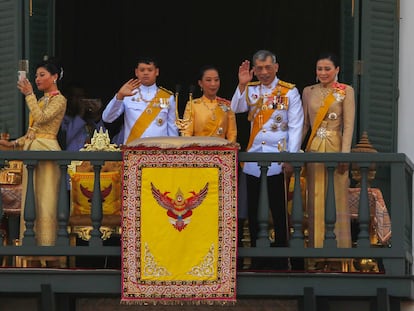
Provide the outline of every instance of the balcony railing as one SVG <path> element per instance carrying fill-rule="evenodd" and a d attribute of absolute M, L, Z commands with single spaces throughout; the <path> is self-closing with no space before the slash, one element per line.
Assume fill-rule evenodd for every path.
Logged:
<path fill-rule="evenodd" d="M 261 299 L 283 297 L 292 297 L 301 300 L 302 310 L 315 311 L 319 297 L 371 297 L 375 310 L 390 310 L 390 298 L 394 301 L 392 310 L 399 310 L 399 301 L 414 298 L 414 285 L 412 273 L 412 197 L 413 163 L 404 154 L 392 153 L 294 153 L 251 153 L 239 152 L 239 162 L 258 162 L 264 177 L 271 162 L 289 162 L 294 168 L 295 183 L 291 216 L 291 239 L 288 247 L 270 247 L 267 228 L 269 222 L 268 215 L 267 195 L 263 195 L 259 206 L 259 229 L 257 247 L 239 247 L 239 256 L 243 258 L 261 257 L 327 258 L 372 259 L 382 264 L 381 273 L 361 272 L 335 273 L 298 271 L 272 272 L 238 272 L 237 297 L 249 297 Z M 122 161 L 122 152 L 72 152 L 0 151 L 0 165 L 4 165 L 7 160 L 22 160 L 28 169 L 28 184 L 24 215 L 26 228 L 22 245 L 17 246 L 1 236 L 0 255 L 12 258 L 19 256 L 64 256 L 81 258 L 85 256 L 100 257 L 120 257 L 120 246 L 103 245 L 100 229 L 103 216 L 100 195 L 100 177 L 102 165 L 107 161 Z M 36 216 L 34 202 L 33 172 L 39 160 L 52 160 L 58 162 L 63 177 L 67 172 L 67 166 L 74 160 L 90 161 L 94 171 L 95 182 L 92 201 L 91 222 L 93 227 L 88 245 L 71 245 L 68 231 L 69 209 L 69 199 L 65 177 L 61 179 L 58 206 L 58 234 L 55 246 L 36 246 L 33 224 Z M 121 271 L 117 269 L 61 269 L 33 268 L 29 269 L 8 266 L 0 269 L 1 293 L 29 294 L 41 296 L 43 305 L 56 305 L 54 293 L 66 298 L 86 295 L 119 295 L 121 288 Z M 333 182 L 333 174 L 336 167 L 341 161 L 358 165 L 361 178 L 358 217 L 359 230 L 356 235 L 355 246 L 351 248 L 337 248 L 334 232 L 335 218 L 335 202 Z M 325 242 L 322 248 L 305 248 L 304 214 L 300 184 L 301 167 L 310 162 L 324 163 L 328 173 L 328 182 L 325 212 Z M 386 245 L 372 245 L 370 238 L 370 214 L 368 173 L 372 164 L 376 165 L 377 171 L 382 173 L 378 182 L 385 198 L 387 208 L 391 218 L 392 242 Z M 266 193 L 266 179 L 262 178 L 261 193 Z"/>

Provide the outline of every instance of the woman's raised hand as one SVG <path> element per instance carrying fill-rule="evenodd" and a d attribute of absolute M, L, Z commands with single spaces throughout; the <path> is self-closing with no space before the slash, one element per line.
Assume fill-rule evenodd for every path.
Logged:
<path fill-rule="evenodd" d="M 23 94 L 26 96 L 33 94 L 33 88 L 31 84 L 27 78 L 25 78 L 23 79 L 18 81 L 17 83 L 17 87 L 21 92 Z"/>

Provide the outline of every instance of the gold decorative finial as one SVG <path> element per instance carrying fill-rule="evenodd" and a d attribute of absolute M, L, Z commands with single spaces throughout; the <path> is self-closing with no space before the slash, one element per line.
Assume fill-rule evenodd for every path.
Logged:
<path fill-rule="evenodd" d="M 352 149 L 351 152 L 372 152 L 376 153 L 377 151 L 370 142 L 368 138 L 368 135 L 366 131 L 364 131 L 361 136 L 360 141 L 356 144 L 355 148 Z"/>
<path fill-rule="evenodd" d="M 360 141 L 356 144 L 355 148 L 351 148 L 351 152 L 361 152 L 376 153 L 378 152 L 369 141 L 367 132 L 365 131 L 364 131 L 361 136 Z M 356 181 L 356 187 L 360 187 L 361 176 L 360 173 L 360 169 L 357 163 L 352 163 L 352 167 L 351 171 L 352 179 Z M 376 169 L 375 163 L 372 163 L 369 168 L 368 177 L 368 187 L 370 187 L 370 185 L 371 181 L 375 179 Z"/>
<path fill-rule="evenodd" d="M 93 136 L 91 139 L 91 143 L 90 144 L 86 144 L 85 143 L 84 148 L 80 149 L 80 151 L 119 151 L 119 147 L 115 144 L 111 144 L 109 135 L 108 130 L 105 130 L 105 132 L 101 126 L 99 132 L 95 129 Z"/>

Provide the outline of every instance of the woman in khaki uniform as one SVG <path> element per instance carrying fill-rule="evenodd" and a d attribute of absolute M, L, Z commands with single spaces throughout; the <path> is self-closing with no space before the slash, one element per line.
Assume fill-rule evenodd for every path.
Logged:
<path fill-rule="evenodd" d="M 26 150 L 47 151 L 57 151 L 61 150 L 57 140 L 57 134 L 65 113 L 66 105 L 66 98 L 58 91 L 57 81 L 63 77 L 63 69 L 52 60 L 46 60 L 36 66 L 36 75 L 35 80 L 38 90 L 44 93 L 42 97 L 38 100 L 33 92 L 33 87 L 27 78 L 18 81 L 17 87 L 25 96 L 26 105 L 30 111 L 29 120 L 29 126 L 27 132 L 24 136 L 13 141 L 1 140 L 0 144 L 7 147 Z M 52 161 L 39 161 L 34 171 L 34 177 L 36 217 L 34 229 L 36 232 L 37 245 L 48 246 L 53 245 L 56 239 L 57 225 L 57 202 L 59 190 L 60 172 L 58 165 Z M 20 239 L 21 239 L 25 228 L 23 218 L 27 181 L 27 171 L 24 169 L 22 183 L 23 187 L 22 196 L 22 210 Z"/>
<path fill-rule="evenodd" d="M 302 97 L 304 109 L 304 135 L 310 127 L 312 131 L 306 148 L 306 152 L 341 152 L 350 153 L 354 127 L 355 107 L 354 91 L 351 86 L 337 82 L 337 76 L 339 72 L 338 62 L 335 55 L 327 53 L 320 56 L 317 61 L 316 66 L 317 84 L 305 87 Z M 327 176 L 324 163 L 308 163 L 307 168 L 308 202 L 307 206 L 309 221 L 309 247 L 323 247 L 325 228 L 324 218 L 325 210 L 325 201 L 327 182 Z M 349 184 L 348 164 L 339 164 L 334 173 L 334 181 L 336 204 L 336 220 L 335 231 L 338 247 L 347 248 L 352 246 L 350 227 L 350 216 L 347 203 L 347 196 Z"/>
<path fill-rule="evenodd" d="M 202 97 L 192 100 L 187 103 L 184 115 L 184 120 L 188 120 L 188 126 L 181 131 L 181 136 L 209 136 L 225 138 L 231 142 L 236 143 L 237 135 L 237 130 L 235 114 L 230 107 L 230 101 L 217 96 L 220 86 L 220 79 L 218 70 L 212 66 L 204 66 L 201 70 L 198 83 L 203 93 Z"/>

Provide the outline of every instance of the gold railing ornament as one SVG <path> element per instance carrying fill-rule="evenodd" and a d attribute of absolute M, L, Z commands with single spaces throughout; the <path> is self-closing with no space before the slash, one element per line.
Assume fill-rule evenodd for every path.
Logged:
<path fill-rule="evenodd" d="M 77 235 L 81 240 L 85 241 L 89 241 L 91 237 L 91 232 L 93 228 L 90 226 L 74 226 L 72 229 L 71 233 Z M 101 239 L 103 240 L 107 240 L 111 238 L 112 234 L 120 234 L 121 232 L 121 228 L 119 227 L 114 228 L 106 226 L 101 226 L 99 230 L 100 230 L 101 234 Z"/>
<path fill-rule="evenodd" d="M 72 161 L 68 168 L 68 173 L 70 177 L 71 199 L 71 214 L 69 218 L 69 228 L 71 235 L 71 245 L 76 245 L 76 236 L 82 240 L 87 241 L 91 238 L 90 234 L 93 228 L 86 219 L 90 219 L 90 212 L 86 213 L 80 206 L 81 204 L 79 200 L 74 200 L 74 194 L 73 189 L 75 180 L 77 186 L 74 187 L 78 190 L 81 180 L 85 188 L 89 179 L 84 175 L 94 174 L 94 168 L 89 161 Z M 90 143 L 86 143 L 79 151 L 120 151 L 120 148 L 115 144 L 111 143 L 108 131 L 102 128 L 95 130 Z M 116 207 L 115 203 L 110 204 L 111 209 L 105 213 L 104 203 L 102 201 L 102 207 L 104 213 L 100 229 L 102 241 L 110 238 L 112 234 L 120 232 L 119 219 L 119 215 L 115 213 Z M 116 180 L 120 181 L 115 176 L 121 172 L 121 163 L 116 161 L 106 161 L 101 168 L 101 187 L 104 180 L 111 179 L 111 188 L 116 189 Z M 75 267 L 74 261 L 70 259 L 70 266 Z M 112 188 L 112 182 L 114 182 L 114 188 Z"/>
<path fill-rule="evenodd" d="M 368 134 L 365 130 L 362 134 L 360 141 L 356 144 L 355 148 L 351 149 L 351 152 L 360 152 L 377 153 L 378 151 L 373 147 L 368 138 Z M 354 187 L 360 187 L 361 176 L 360 172 L 360 168 L 358 164 L 356 163 L 352 163 L 351 172 L 352 179 L 356 181 L 356 186 Z M 376 168 L 375 163 L 372 163 L 369 168 L 368 175 L 368 187 L 370 187 L 370 185 L 371 181 L 375 179 L 376 172 Z"/>
<path fill-rule="evenodd" d="M 93 136 L 91 139 L 91 143 L 89 145 L 88 143 L 84 145 L 85 146 L 79 150 L 82 151 L 119 151 L 119 147 L 115 144 L 111 144 L 109 134 L 107 130 L 104 131 L 102 127 L 100 127 L 99 133 L 95 128 Z"/>
<path fill-rule="evenodd" d="M 355 269 L 361 272 L 379 272 L 378 264 L 376 260 L 371 258 L 361 258 L 357 259 L 354 259 L 353 261 L 353 265 Z"/>
<path fill-rule="evenodd" d="M 181 135 L 183 130 L 187 129 L 191 122 L 192 122 L 191 118 L 192 106 L 193 96 L 194 86 L 191 85 L 189 89 L 189 97 L 188 101 L 190 104 L 189 109 L 189 117 L 184 119 L 184 115 L 183 118 L 179 118 L 178 104 L 179 94 L 181 87 L 182 86 L 178 85 L 176 87 L 175 97 L 176 107 L 176 119 L 175 123 Z"/>

